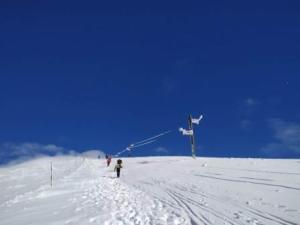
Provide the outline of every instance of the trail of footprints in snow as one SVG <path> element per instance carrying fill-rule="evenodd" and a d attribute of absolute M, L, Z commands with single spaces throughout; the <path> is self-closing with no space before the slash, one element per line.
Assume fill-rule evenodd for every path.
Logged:
<path fill-rule="evenodd" d="M 127 186 L 117 179 L 106 178 L 106 180 L 100 180 L 86 190 L 82 197 L 83 201 L 83 205 L 76 208 L 76 211 L 81 211 L 84 206 L 95 210 L 95 204 L 99 214 L 99 209 L 109 210 L 111 213 L 110 218 L 106 220 L 105 225 L 126 224 L 156 225 L 163 224 L 182 225 L 189 224 L 186 220 L 173 212 L 168 212 L 160 201 L 152 199 L 143 192 L 139 190 Z M 97 218 L 91 218 L 89 222 L 92 223 L 97 223 Z"/>
<path fill-rule="evenodd" d="M 240 211 L 235 213 L 234 214 L 235 218 L 238 220 L 246 221 L 248 224 L 259 225 L 263 225 L 263 223 L 261 223 L 255 218 L 249 217 L 251 216 L 244 215 L 242 211 Z"/>

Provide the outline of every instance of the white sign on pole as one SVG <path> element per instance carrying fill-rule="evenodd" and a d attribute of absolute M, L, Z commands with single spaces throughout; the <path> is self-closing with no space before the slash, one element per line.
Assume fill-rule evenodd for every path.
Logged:
<path fill-rule="evenodd" d="M 193 130 L 188 130 L 181 128 L 179 128 L 179 131 L 182 132 L 183 136 L 184 135 L 192 136 L 193 134 Z"/>

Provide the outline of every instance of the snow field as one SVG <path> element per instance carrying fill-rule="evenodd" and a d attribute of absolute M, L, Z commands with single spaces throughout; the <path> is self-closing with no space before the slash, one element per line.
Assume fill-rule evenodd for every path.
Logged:
<path fill-rule="evenodd" d="M 115 159 L 113 159 L 111 167 L 107 168 L 105 160 L 72 156 L 68 157 L 43 158 L 12 166 L 0 168 L 0 186 L 2 193 L 0 197 L 0 217 L 1 225 L 81 225 L 90 224 L 121 225 L 125 224 L 139 225 L 174 224 L 182 225 L 193 224 L 216 225 L 220 224 L 239 225 L 295 225 L 300 224 L 300 160 L 229 159 L 176 157 L 161 157 L 123 158 L 124 165 L 119 180 L 113 170 Z M 53 188 L 50 187 L 50 161 L 53 161 Z"/>

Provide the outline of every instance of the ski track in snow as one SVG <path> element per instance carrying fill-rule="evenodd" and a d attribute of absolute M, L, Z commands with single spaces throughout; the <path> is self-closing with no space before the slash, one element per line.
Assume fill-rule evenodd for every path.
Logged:
<path fill-rule="evenodd" d="M 280 161 L 229 159 L 192 159 L 184 157 L 168 157 L 134 158 L 124 159 L 124 168 L 121 173 L 121 178 L 117 179 L 111 168 L 106 168 L 104 160 L 92 159 L 84 159 L 79 157 L 74 159 L 52 159 L 54 164 L 54 181 L 52 189 L 49 184 L 47 171 L 50 159 L 45 159 L 12 167 L 0 169 L 0 186 L 4 193 L 0 200 L 0 217 L 1 225 L 69 225 L 88 224 L 121 225 L 125 224 L 140 225 L 172 224 L 185 225 L 216 225 L 220 224 L 233 225 L 300 225 L 300 189 L 298 179 L 300 165 L 298 161 Z M 18 174 L 22 175 L 19 183 Z M 38 182 L 36 176 L 42 177 Z M 282 168 L 277 167 L 282 163 Z"/>
<path fill-rule="evenodd" d="M 293 176 L 299 174 L 288 172 L 278 172 L 259 170 L 234 169 L 239 172 L 239 176 L 232 178 L 227 177 L 231 173 L 225 174 L 223 169 L 222 173 L 212 172 L 206 172 L 215 166 L 210 168 L 203 164 L 203 169 L 199 167 L 203 175 L 199 174 L 199 170 L 192 169 L 188 170 L 188 176 L 200 177 L 192 181 L 188 179 L 177 178 L 175 176 L 185 171 L 186 167 L 181 171 L 173 171 L 167 183 L 165 178 L 161 180 L 158 172 L 156 177 L 152 174 L 152 183 L 149 176 L 146 182 L 137 181 L 139 187 L 155 196 L 167 205 L 175 210 L 183 210 L 189 215 L 191 224 L 203 224 L 207 225 L 212 224 L 254 224 L 258 225 L 267 224 L 295 225 L 300 224 L 299 219 L 299 208 L 288 209 L 290 207 L 279 203 L 270 203 L 264 199 L 264 195 L 259 198 L 255 198 L 247 195 L 242 196 L 243 188 L 250 189 L 266 192 L 274 192 L 282 198 L 287 190 L 293 192 L 288 196 L 292 196 L 293 203 L 298 202 L 294 198 L 300 199 L 300 188 L 288 185 L 276 184 L 277 180 L 257 177 L 258 174 L 266 174 L 289 175 Z M 241 185 L 240 193 L 231 193 L 230 188 L 235 186 L 235 182 Z M 293 212 L 292 216 L 286 217 L 288 212 Z M 256 172 L 256 177 L 251 177 L 252 173 Z M 165 167 L 161 169 L 165 172 Z M 155 192 L 151 190 L 155 187 Z M 167 193 L 167 197 L 162 193 Z M 221 188 L 224 183 L 224 189 Z M 176 163 L 180 163 L 179 159 Z M 222 182 L 222 184 L 217 183 Z"/>

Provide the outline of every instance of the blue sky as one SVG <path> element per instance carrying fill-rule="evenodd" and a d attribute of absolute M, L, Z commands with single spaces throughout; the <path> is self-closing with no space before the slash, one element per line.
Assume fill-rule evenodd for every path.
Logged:
<path fill-rule="evenodd" d="M 35 1 L 25 2 L 21 1 L 5 2 L 1 1 L 0 7 L 0 149 L 2 158 L 13 158 L 24 152 L 50 152 L 56 147 L 55 151 L 98 149 L 114 154 L 131 143 L 154 135 L 167 130 L 174 130 L 156 142 L 135 150 L 133 155 L 190 155 L 189 139 L 180 135 L 178 128 L 187 126 L 187 117 L 190 113 L 195 116 L 204 114 L 204 120 L 196 129 L 197 154 L 201 156 L 300 158 L 300 63 L 300 3 L 277 1 L 244 3 L 204 2 L 179 4 L 173 1 L 153 5 L 124 3 L 103 4 L 96 1 L 89 2 L 75 1 Z"/>

